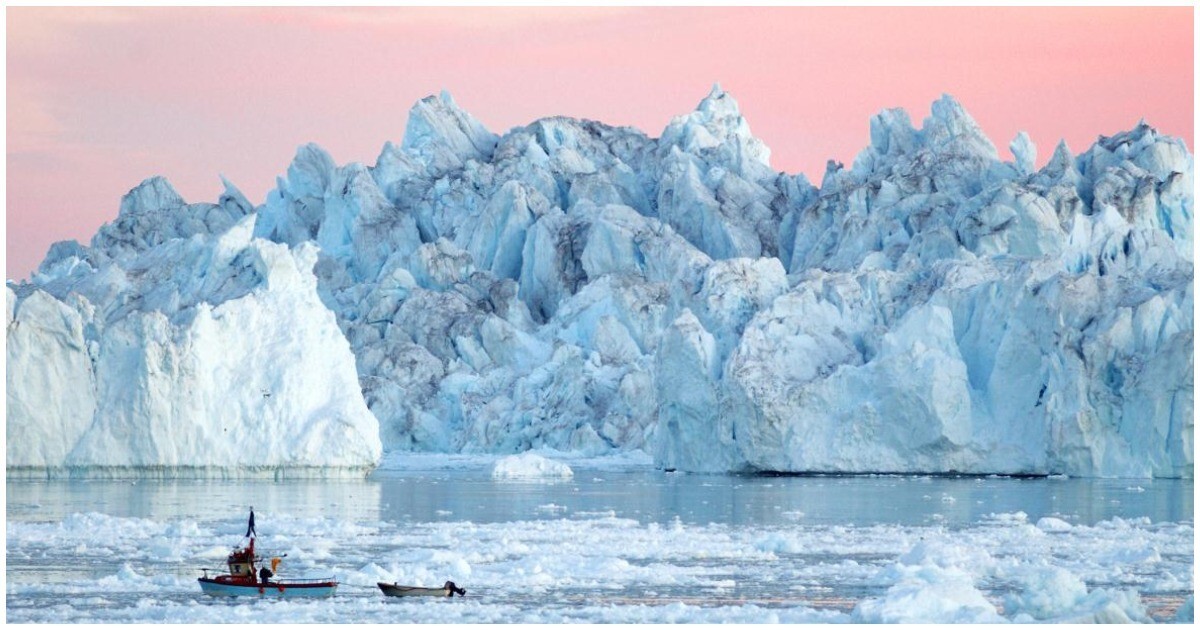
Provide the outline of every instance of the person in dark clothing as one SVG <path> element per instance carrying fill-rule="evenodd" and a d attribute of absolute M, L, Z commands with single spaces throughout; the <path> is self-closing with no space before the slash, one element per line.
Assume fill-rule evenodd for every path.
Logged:
<path fill-rule="evenodd" d="M 260 583 L 263 584 L 270 584 L 270 580 L 275 574 L 268 568 L 264 566 L 260 569 L 259 573 Z"/>

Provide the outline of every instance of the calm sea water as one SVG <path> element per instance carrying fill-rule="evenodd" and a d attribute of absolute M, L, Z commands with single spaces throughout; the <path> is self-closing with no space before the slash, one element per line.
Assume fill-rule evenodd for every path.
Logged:
<path fill-rule="evenodd" d="M 225 481 L 68 480 L 6 482 L 8 621 L 236 621 L 199 594 L 194 582 L 197 565 L 215 566 L 243 532 L 248 506 L 256 508 L 259 536 L 301 556 L 319 546 L 299 568 L 344 575 L 336 607 L 278 609 L 299 621 L 387 621 L 395 608 L 382 608 L 373 581 L 390 578 L 439 584 L 444 574 L 466 584 L 480 598 L 459 608 L 420 608 L 417 621 L 813 621 L 812 611 L 844 614 L 856 601 L 883 593 L 888 586 L 873 576 L 926 536 L 977 542 L 999 558 L 1011 553 L 1021 562 L 1077 554 L 1069 568 L 1089 583 L 1136 587 L 1148 601 L 1179 601 L 1191 592 L 1192 544 L 1168 525 L 1192 523 L 1194 488 L 1191 480 L 1022 479 L 975 477 L 787 477 L 692 475 L 646 470 L 622 471 L 576 468 L 573 479 L 557 482 L 516 483 L 491 480 L 488 470 L 378 472 L 363 480 Z M 1007 550 L 1021 530 L 998 528 L 997 523 L 1024 522 L 1029 528 L 1046 516 L 1074 525 L 1078 540 L 1027 552 Z M 1137 545 L 1113 551 L 1121 537 L 1108 531 L 1133 521 Z M 89 582 L 107 580 L 113 596 L 85 597 Z M 799 617 L 756 617 L 762 609 L 805 610 Z M 684 606 L 679 617 L 656 617 L 656 604 Z M 546 592 L 555 593 L 560 612 L 547 615 Z M 1103 568 L 1127 556 L 1135 570 Z M 988 594 L 999 599 L 1006 586 L 992 583 Z M 1148 548 L 1158 568 L 1136 555 Z"/>
<path fill-rule="evenodd" d="M 450 520 L 487 523 L 561 518 L 561 514 L 537 508 L 553 503 L 570 512 L 612 511 L 615 516 L 646 522 L 679 520 L 689 524 L 765 525 L 794 523 L 794 511 L 802 511 L 806 523 L 865 525 L 883 524 L 918 525 L 936 522 L 949 526 L 970 524 L 989 514 L 1024 512 L 1032 522 L 1044 516 L 1069 517 L 1073 523 L 1088 525 L 1115 517 L 1128 519 L 1146 517 L 1153 521 L 1192 521 L 1194 492 L 1192 480 L 1060 479 L 985 477 L 840 476 L 790 477 L 696 475 L 650 471 L 628 472 L 583 470 L 569 481 L 520 483 L 492 480 L 486 471 L 382 472 L 363 480 L 220 481 L 72 480 L 7 482 L 7 519 L 53 521 L 73 513 L 99 512 L 113 516 L 147 518 L 238 519 L 248 505 L 304 516 L 335 515 L 348 520 L 411 522 Z"/>

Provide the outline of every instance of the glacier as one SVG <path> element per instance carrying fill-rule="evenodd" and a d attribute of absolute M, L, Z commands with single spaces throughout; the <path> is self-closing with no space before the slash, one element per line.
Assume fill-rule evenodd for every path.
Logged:
<path fill-rule="evenodd" d="M 884 110 L 869 121 L 869 143 L 849 166 L 831 160 L 819 184 L 771 169 L 769 148 L 751 132 L 735 99 L 717 85 L 691 113 L 673 118 L 657 139 L 632 128 L 558 116 L 494 134 L 443 92 L 413 106 L 400 144 L 386 142 L 374 165 L 339 164 L 315 143 L 302 146 L 261 205 L 255 206 L 229 181 L 217 203 L 188 203 L 161 177 L 150 178 L 125 195 L 117 217 L 86 244 L 56 242 L 29 281 L 8 282 L 6 456 L 9 473 L 100 469 L 369 470 L 387 453 L 517 454 L 536 449 L 596 456 L 643 451 L 661 468 L 700 472 L 960 473 L 1192 478 L 1193 472 L 1193 157 L 1184 143 L 1141 122 L 1075 155 L 1061 142 L 1045 166 L 1035 170 L 1037 149 L 1024 132 L 1012 140 L 1006 161 L 958 101 L 943 95 L 918 129 L 903 109 Z"/>

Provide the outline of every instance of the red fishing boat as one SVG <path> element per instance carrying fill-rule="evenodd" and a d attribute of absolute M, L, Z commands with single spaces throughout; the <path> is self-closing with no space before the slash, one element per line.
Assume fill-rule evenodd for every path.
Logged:
<path fill-rule="evenodd" d="M 255 532 L 253 509 L 251 509 L 249 524 L 246 536 L 250 539 L 245 547 L 236 548 L 227 558 L 228 572 L 210 578 L 207 572 L 214 569 L 202 569 L 204 575 L 198 579 L 202 592 L 209 595 L 234 597 L 241 596 L 294 598 L 299 597 L 329 597 L 334 595 L 338 583 L 333 577 L 272 580 L 283 557 L 274 557 L 269 560 L 270 568 L 259 564 L 265 558 L 255 555 Z"/>

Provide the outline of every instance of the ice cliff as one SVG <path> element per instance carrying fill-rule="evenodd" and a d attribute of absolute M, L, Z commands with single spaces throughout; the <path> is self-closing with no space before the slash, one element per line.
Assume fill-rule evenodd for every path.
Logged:
<path fill-rule="evenodd" d="M 849 167 L 831 161 L 819 185 L 771 169 L 768 148 L 752 134 L 733 97 L 716 86 L 694 112 L 673 119 L 657 140 L 634 129 L 557 116 L 494 135 L 444 93 L 414 105 L 401 144 L 386 143 L 374 166 L 338 164 L 318 145 L 305 145 L 257 209 L 229 183 L 217 204 L 186 204 L 162 178 L 149 179 L 124 198 L 118 217 L 85 245 L 58 242 L 32 278 L 7 290 L 7 467 L 172 466 L 371 466 L 384 451 L 517 453 L 540 447 L 594 454 L 642 448 L 663 468 L 707 471 L 944 472 L 1192 477 L 1193 466 L 1193 158 L 1183 143 L 1140 124 L 1074 155 L 1061 143 L 1040 171 L 1029 136 L 1018 134 L 1007 162 L 958 102 L 943 96 L 918 129 L 903 110 L 886 110 L 870 120 L 870 143 Z"/>
<path fill-rule="evenodd" d="M 231 185 L 219 204 L 186 205 L 165 180 L 151 178 L 125 196 L 117 222 L 101 229 L 89 247 L 56 245 L 30 283 L 7 288 L 7 465 L 10 472 L 49 469 L 237 469 L 320 468 L 369 469 L 381 455 L 378 424 L 359 396 L 353 355 L 333 316 L 321 303 L 311 269 L 318 259 L 317 247 L 307 243 L 293 249 L 253 237 L 253 209 Z"/>

